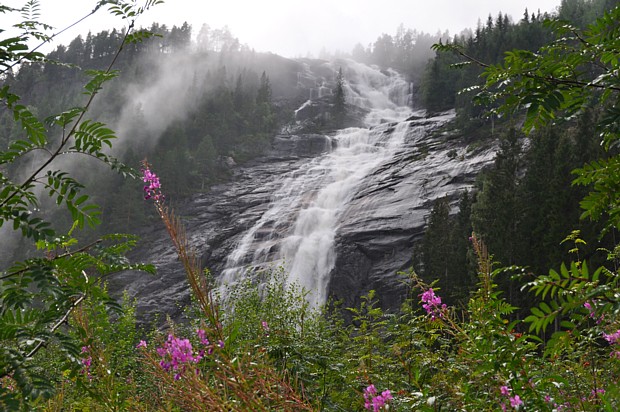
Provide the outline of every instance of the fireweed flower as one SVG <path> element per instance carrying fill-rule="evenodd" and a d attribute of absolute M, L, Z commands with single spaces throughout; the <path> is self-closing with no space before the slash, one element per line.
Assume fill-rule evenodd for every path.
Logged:
<path fill-rule="evenodd" d="M 373 409 L 375 411 L 379 411 L 381 407 L 383 407 L 385 403 L 385 401 L 382 396 L 377 396 L 372 399 Z"/>
<path fill-rule="evenodd" d="M 516 408 L 522 405 L 523 405 L 523 401 L 520 399 L 519 395 L 515 395 L 515 396 L 510 398 L 510 403 L 513 408 Z"/>
<path fill-rule="evenodd" d="M 92 380 L 92 376 L 90 372 L 91 370 L 92 360 L 92 356 L 88 355 L 90 356 L 85 357 L 80 360 L 82 367 L 81 374 L 83 374 L 87 376 L 89 380 Z M 90 346 L 83 346 L 81 349 L 81 353 L 84 354 L 88 354 L 90 351 Z"/>
<path fill-rule="evenodd" d="M 206 334 L 205 330 L 199 329 L 196 332 L 198 337 L 199 337 L 201 343 L 206 346 L 209 346 L 210 344 L 209 340 L 206 338 Z"/>
<path fill-rule="evenodd" d="M 10 374 L 1 378 L 0 379 L 0 388 L 3 388 L 11 392 L 15 391 L 15 382 L 13 378 L 13 373 L 10 373 Z"/>
<path fill-rule="evenodd" d="M 435 294 L 432 288 L 430 288 L 420 295 L 422 303 L 422 307 L 426 310 L 427 314 L 430 315 L 432 320 L 436 319 L 438 317 L 443 317 L 442 311 L 446 309 L 447 306 L 441 302 L 441 298 Z"/>
<path fill-rule="evenodd" d="M 88 356 L 87 358 L 80 359 L 83 366 L 81 371 L 80 372 L 80 373 L 86 375 L 91 382 L 93 378 L 91 374 L 92 357 Z M 82 348 L 82 349 L 84 353 L 84 348 L 88 350 L 88 347 L 84 347 Z"/>
<path fill-rule="evenodd" d="M 616 344 L 620 338 L 620 330 L 617 330 L 617 331 L 611 334 L 609 334 L 603 333 L 603 335 L 604 339 L 608 341 L 611 344 Z"/>
<path fill-rule="evenodd" d="M 143 189 L 144 191 L 144 196 L 145 200 L 153 198 L 155 202 L 159 202 L 164 200 L 164 196 L 161 192 L 161 186 L 160 181 L 158 176 L 150 170 L 148 163 L 144 162 L 142 170 L 143 178 L 145 185 Z"/>
<path fill-rule="evenodd" d="M 142 340 L 140 340 L 140 341 L 136 346 L 136 348 L 147 348 L 147 344 L 146 341 Z"/>
<path fill-rule="evenodd" d="M 192 366 L 198 363 L 207 355 L 211 355 L 215 347 L 224 348 L 224 341 L 218 341 L 217 345 L 211 344 L 206 335 L 206 331 L 202 329 L 197 329 L 196 334 L 204 348 L 194 349 L 189 339 L 182 339 L 170 334 L 162 346 L 156 349 L 157 354 L 161 357 L 159 364 L 161 368 L 168 372 L 170 371 L 175 372 L 174 379 L 179 380 L 185 371 L 187 366 L 194 369 L 197 375 L 200 371 Z M 145 341 L 143 347 L 147 347 Z M 137 346 L 142 346 L 142 342 Z"/>
<path fill-rule="evenodd" d="M 519 395 L 516 395 L 512 397 L 510 395 L 511 390 L 508 386 L 504 385 L 503 384 L 500 388 L 500 392 L 502 396 L 509 398 L 510 406 L 515 409 L 517 409 L 522 405 L 524 404 Z M 506 411 L 506 404 L 502 402 L 500 404 L 502 411 Z"/>
<path fill-rule="evenodd" d="M 185 370 L 185 366 L 189 363 L 197 363 L 202 359 L 203 355 L 200 353 L 194 354 L 192 346 L 188 339 L 181 339 L 171 335 L 169 335 L 167 340 L 162 347 L 157 348 L 157 352 L 162 358 L 159 364 L 166 371 L 172 371 L 176 372 L 174 379 L 176 380 L 180 379 L 181 375 Z"/>
<path fill-rule="evenodd" d="M 390 391 L 388 390 L 383 391 L 379 396 L 375 386 L 372 384 L 363 390 L 363 396 L 365 401 L 364 405 L 365 409 L 371 409 L 375 412 L 380 411 L 382 407 L 386 405 L 389 401 L 393 399 Z"/>

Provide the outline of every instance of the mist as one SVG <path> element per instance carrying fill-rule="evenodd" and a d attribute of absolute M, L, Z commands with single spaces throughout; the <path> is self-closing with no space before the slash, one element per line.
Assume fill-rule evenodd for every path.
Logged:
<path fill-rule="evenodd" d="M 455 8 L 462 14 L 476 13 L 476 17 L 456 24 L 451 22 L 448 7 L 443 14 L 429 11 L 420 5 L 382 4 L 380 9 L 366 2 L 308 5 L 303 7 L 287 3 L 271 10 L 263 4 L 247 4 L 231 13 L 218 5 L 210 5 L 209 12 L 193 12 L 198 6 L 196 2 L 180 0 L 173 5 L 169 2 L 156 8 L 137 23 L 148 27 L 149 18 L 177 29 L 186 20 L 191 28 L 191 42 L 177 49 L 162 41 L 149 53 L 141 54 L 140 73 L 125 73 L 105 87 L 92 109 L 91 117 L 102 120 L 115 130 L 119 139 L 115 142 L 112 154 L 121 158 L 129 148 L 137 153 L 150 151 L 175 122 L 182 122 L 197 109 L 203 96 L 223 84 L 232 89 L 236 79 L 242 76 L 246 84 L 257 84 L 262 71 L 269 76 L 275 101 L 298 108 L 308 97 L 295 94 L 299 74 L 311 57 L 335 60 L 351 57 L 373 65 L 379 40 L 406 34 L 414 37 L 416 49 L 411 55 L 413 59 L 403 64 L 417 68 L 408 75 L 415 88 L 426 61 L 433 56 L 430 46 L 441 37 L 450 36 L 449 27 L 458 27 L 457 31 L 473 26 L 497 7 L 477 2 L 485 11 L 473 8 L 465 13 L 462 4 Z M 42 19 L 61 29 L 92 9 L 82 4 L 72 4 L 60 18 L 58 11 L 62 9 L 62 0 L 42 1 Z M 78 33 L 96 33 L 99 28 L 108 30 L 119 23 L 103 11 L 57 40 L 68 45 Z M 75 163 L 73 158 L 68 157 L 57 162 L 55 167 L 62 167 L 82 175 L 94 170 L 86 179 L 92 180 L 99 175 L 100 167 L 84 167 L 82 162 Z M 114 107 L 115 115 L 104 114 L 109 107 Z M 292 61 L 282 56 L 304 56 Z M 403 20 L 414 24 L 401 25 Z M 519 10 L 525 5 L 519 1 Z M 325 73 L 326 79 L 334 73 Z M 426 24 L 419 24 L 421 17 Z M 253 23 L 247 21 L 251 16 Z"/>
<path fill-rule="evenodd" d="M 285 57 L 295 57 L 318 56 L 323 49 L 333 53 L 350 51 L 357 43 L 367 46 L 383 33 L 391 33 L 400 23 L 410 28 L 432 34 L 448 32 L 453 35 L 476 27 L 478 20 L 484 21 L 489 14 L 496 16 L 500 11 L 518 21 L 526 8 L 531 12 L 553 12 L 560 4 L 561 0 L 504 0 L 500 2 L 488 0 L 465 0 L 457 2 L 446 0 L 428 2 L 405 0 L 390 0 L 379 2 L 367 0 L 358 1 L 348 0 L 340 1 L 318 0 L 311 3 L 303 3 L 280 0 L 269 0 L 261 2 L 242 0 L 227 2 L 204 2 L 197 0 L 169 0 L 151 9 L 137 21 L 137 25 L 149 26 L 155 21 L 170 27 L 188 22 L 197 31 L 204 24 L 214 27 L 228 27 L 243 43 L 260 52 L 272 52 Z M 41 19 L 55 28 L 55 32 L 70 25 L 86 15 L 94 8 L 96 1 L 41 0 Z M 78 34 L 86 35 L 89 31 L 94 33 L 120 26 L 119 20 L 109 15 L 103 7 L 97 13 L 58 38 L 56 44 L 67 44 Z M 24 0 L 10 0 L 3 2 L 10 6 L 20 7 Z M 0 14 L 0 21 L 3 27 L 8 27 L 12 22 L 5 22 Z"/>

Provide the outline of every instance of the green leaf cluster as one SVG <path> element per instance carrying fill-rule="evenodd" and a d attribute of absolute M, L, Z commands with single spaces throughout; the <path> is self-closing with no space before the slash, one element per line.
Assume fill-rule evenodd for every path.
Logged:
<path fill-rule="evenodd" d="M 71 236 L 74 230 L 99 224 L 99 209 L 84 192 L 85 187 L 60 164 L 60 158 L 70 153 L 96 159 L 109 168 L 123 174 L 136 174 L 105 151 L 111 148 L 115 133 L 100 122 L 87 119 L 86 114 L 103 84 L 118 75 L 110 66 L 107 70 L 90 72 L 91 79 L 86 85 L 86 103 L 47 117 L 45 121 L 40 121 L 35 109 L 23 103 L 7 81 L 0 89 L 0 102 L 11 116 L 13 128 L 20 137 L 9 143 L 5 150 L 0 151 L 0 226 L 11 221 L 14 230 L 20 230 L 24 240 L 34 242 L 39 249 L 30 259 L 14 263 L 0 271 L 0 391 L 0 410 L 25 408 L 51 396 L 55 390 L 54 381 L 39 361 L 43 350 L 50 346 L 56 347 L 57 361 L 72 364 L 71 369 L 75 369 L 80 355 L 80 345 L 73 332 L 75 317 L 85 303 L 120 309 L 102 286 L 103 279 L 120 271 L 135 270 L 154 272 L 152 265 L 131 264 L 124 255 L 136 245 L 136 238 L 129 235 L 107 236 L 85 246 L 77 247 L 78 241 Z M 0 40 L 0 66 L 5 67 L 4 74 L 18 62 L 28 68 L 27 62 L 39 60 L 40 54 L 27 45 L 30 37 L 45 41 L 51 38 L 37 30 L 50 28 L 38 22 L 39 1 L 29 0 L 21 11 L 21 22 L 14 26 L 24 31 L 22 36 Z M 72 226 L 67 236 L 58 236 L 45 201 L 46 193 L 57 206 L 63 206 L 71 217 Z M 159 1 L 149 1 L 146 6 L 135 8 L 131 17 L 135 17 Z M 9 13 L 19 11 L 2 6 L 0 12 Z"/>
<path fill-rule="evenodd" d="M 124 254 L 136 244 L 136 237 L 116 235 L 80 249 L 71 248 L 77 241 L 66 236 L 50 241 L 40 241 L 39 246 L 46 251 L 46 257 L 29 259 L 15 264 L 0 274 L 0 349 L 2 355 L 0 363 L 0 376 L 13 378 L 17 386 L 17 391 L 0 390 L 6 397 L 24 402 L 50 396 L 54 390 L 37 361 L 37 353 L 44 347 L 51 344 L 58 345 L 58 349 L 65 357 L 76 359 L 80 353 L 80 345 L 73 340 L 64 325 L 73 311 L 87 298 L 97 302 L 103 302 L 113 308 L 120 308 L 101 286 L 101 281 L 104 277 L 126 270 L 140 270 L 154 273 L 152 265 L 130 264 Z"/>

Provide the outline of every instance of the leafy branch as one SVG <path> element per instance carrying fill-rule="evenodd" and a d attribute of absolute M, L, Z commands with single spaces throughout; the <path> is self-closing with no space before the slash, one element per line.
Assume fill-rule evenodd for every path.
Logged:
<path fill-rule="evenodd" d="M 47 118 L 45 123 L 62 127 L 63 134 L 59 143 L 54 149 L 47 148 L 49 141 L 44 123 L 39 121 L 26 106 L 18 104 L 19 97 L 9 91 L 9 86 L 4 86 L 0 91 L 0 98 L 13 113 L 14 119 L 20 122 L 27 138 L 11 143 L 7 151 L 0 153 L 0 163 L 11 163 L 36 149 L 42 150 L 50 155 L 19 184 L 12 184 L 4 175 L 0 176 L 4 183 L 0 198 L 0 209 L 14 209 L 0 215 L 0 225 L 7 219 L 13 219 L 15 227 L 22 227 L 24 235 L 38 239 L 42 236 L 50 236 L 54 234 L 50 231 L 42 231 L 35 228 L 28 229 L 30 221 L 25 218 L 29 214 L 28 205 L 36 207 L 36 196 L 32 194 L 33 184 L 39 182 L 41 174 L 61 155 L 67 153 L 84 154 L 97 159 L 123 174 L 135 176 L 135 172 L 114 158 L 102 152 L 104 146 L 111 147 L 111 140 L 116 138 L 113 131 L 100 122 L 93 122 L 84 118 L 96 96 L 104 84 L 118 76 L 118 72 L 113 67 L 124 47 L 130 41 L 136 41 L 132 35 L 135 19 L 151 6 L 162 2 L 159 0 L 149 0 L 145 6 L 136 8 L 135 4 L 123 2 L 110 6 L 113 14 L 122 14 L 124 18 L 130 19 L 130 23 L 124 33 L 121 43 L 106 69 L 101 71 L 86 71 L 92 77 L 85 87 L 88 98 L 86 104 Z M 75 202 L 71 201 L 79 187 L 76 182 L 67 180 L 64 173 L 48 172 L 46 188 L 50 189 L 50 196 L 56 195 L 57 205 L 62 202 L 67 190 L 70 189 L 66 204 L 74 219 L 78 219 L 81 228 L 86 220 L 90 225 L 98 223 L 96 205 L 85 205 L 77 209 L 89 198 L 82 196 Z M 108 2 L 100 1 L 91 14 Z M 20 201 L 14 202 L 15 197 L 26 198 L 26 202 Z M 64 133 L 67 126 L 69 131 Z"/>
<path fill-rule="evenodd" d="M 51 343 L 57 344 L 64 360 L 74 364 L 79 357 L 79 347 L 70 335 L 71 328 L 64 328 L 71 316 L 85 301 L 103 303 L 113 309 L 120 309 L 119 305 L 110 298 L 102 284 L 103 278 L 124 270 L 139 270 L 154 273 L 153 265 L 130 264 L 125 255 L 136 243 L 135 237 L 119 235 L 109 236 L 82 247 L 73 249 L 78 241 L 70 237 L 74 229 L 99 223 L 97 206 L 88 202 L 88 196 L 82 193 L 84 186 L 63 170 L 51 170 L 52 163 L 65 153 L 75 153 L 96 158 L 123 175 L 136 173 L 103 150 L 112 146 L 114 132 L 102 123 L 86 119 L 86 114 L 105 83 L 116 77 L 118 73 L 113 67 L 126 44 L 141 37 L 132 35 L 135 19 L 149 7 L 162 1 L 148 1 L 146 7 L 136 7 L 135 2 L 113 1 L 114 6 L 126 4 L 125 10 L 134 10 L 120 45 L 105 70 L 87 72 L 91 79 L 85 85 L 86 103 L 40 121 L 29 108 L 20 103 L 20 99 L 6 84 L 0 88 L 0 99 L 26 137 L 11 143 L 6 151 L 0 151 L 0 165 L 15 166 L 20 159 L 29 154 L 35 165 L 21 182 L 14 184 L 3 170 L 0 174 L 0 227 L 4 222 L 12 221 L 14 230 L 21 229 L 23 237 L 35 240 L 39 249 L 45 251 L 45 256 L 15 263 L 0 274 L 0 379 L 9 378 L 16 383 L 16 390 L 8 391 L 0 384 L 0 407 L 26 408 L 28 403 L 52 395 L 54 386 L 36 364 L 35 357 L 40 350 Z M 36 49 L 29 50 L 27 42 L 31 36 L 46 41 L 53 39 L 37 31 L 39 27 L 50 28 L 37 22 L 38 0 L 29 0 L 23 10 L 23 21 L 15 26 L 24 30 L 24 35 L 0 41 L 0 66 L 5 67 L 0 76 L 16 64 L 29 60 L 46 61 Z M 34 189 L 41 186 L 58 205 L 63 204 L 73 217 L 73 227 L 67 236 L 57 237 L 49 222 L 32 214 L 38 211 L 40 194 Z M 62 128 L 61 139 L 52 145 L 46 126 Z M 32 155 L 36 151 L 47 153 L 46 157 L 38 159 Z M 92 13 L 111 1 L 99 1 Z M 0 5 L 0 13 L 16 11 Z"/>

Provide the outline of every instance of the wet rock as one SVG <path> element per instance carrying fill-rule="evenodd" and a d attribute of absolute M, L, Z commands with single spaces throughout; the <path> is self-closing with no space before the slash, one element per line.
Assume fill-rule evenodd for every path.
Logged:
<path fill-rule="evenodd" d="M 468 153 L 467 145 L 462 141 L 455 141 L 446 136 L 435 136 L 431 133 L 411 134 L 405 147 L 390 163 L 385 165 L 366 180 L 364 187 L 350 203 L 343 216 L 336 243 L 336 264 L 331 276 L 329 289 L 332 297 L 345 302 L 345 306 L 359 305 L 359 297 L 375 289 L 385 309 L 398 309 L 406 292 L 403 284 L 404 276 L 398 273 L 412 267 L 413 248 L 422 238 L 427 220 L 435 200 L 447 196 L 450 200 L 455 213 L 460 194 L 465 190 L 471 190 L 477 175 L 482 169 L 493 162 L 497 146 L 490 142 L 475 153 Z M 451 156 L 454 150 L 458 156 Z M 421 152 L 420 147 L 427 148 Z"/>
<path fill-rule="evenodd" d="M 423 119 L 413 121 L 404 147 L 391 159 L 378 167 L 365 179 L 341 216 L 335 243 L 336 262 L 330 277 L 328 292 L 331 297 L 344 300 L 345 306 L 353 306 L 359 303 L 359 297 L 373 289 L 377 291 L 382 305 L 387 309 L 397 309 L 406 293 L 399 272 L 412 266 L 412 248 L 421 238 L 434 201 L 447 195 L 455 206 L 461 191 L 471 188 L 479 171 L 494 160 L 495 145 L 477 145 L 477 152 L 468 152 L 465 142 L 433 131 L 431 123 Z M 320 155 L 326 137 L 319 135 L 281 136 L 274 140 L 274 147 L 269 156 L 234 169 L 234 181 L 213 187 L 209 193 L 197 195 L 174 207 L 187 229 L 187 236 L 203 266 L 209 268 L 215 277 L 220 276 L 230 255 L 245 232 L 257 222 L 269 207 L 272 195 L 280 186 L 284 175 L 308 162 L 311 155 Z M 156 265 L 159 273 L 154 276 L 137 273 L 125 273 L 115 278 L 113 288 L 126 288 L 138 301 L 138 316 L 145 321 L 151 321 L 158 313 L 161 320 L 166 314 L 176 319 L 182 317 L 182 306 L 189 302 L 189 291 L 182 266 L 160 221 L 154 220 L 152 226 L 142 234 L 142 246 L 135 252 L 137 256 Z M 267 234 L 258 231 L 255 236 L 263 239 Z"/>
<path fill-rule="evenodd" d="M 327 294 L 344 301 L 346 306 L 356 305 L 360 296 L 372 289 L 376 289 L 384 308 L 393 309 L 399 306 L 405 292 L 399 272 L 410 267 L 414 244 L 421 239 L 428 216 L 436 199 L 446 196 L 455 204 L 461 192 L 471 188 L 479 171 L 493 161 L 496 148 L 493 144 L 476 144 L 476 151 L 469 151 L 466 139 L 440 128 L 454 116 L 449 113 L 427 118 L 422 112 L 414 115 L 405 107 L 406 122 L 394 121 L 392 115 L 399 108 L 392 105 L 391 115 L 379 110 L 371 120 L 373 140 L 378 135 L 376 150 L 381 150 L 390 144 L 389 136 L 397 130 L 404 140 L 389 157 L 375 157 L 369 172 L 362 177 L 334 224 L 335 231 L 333 252 L 326 259 L 336 258 L 327 283 Z M 222 278 L 229 258 L 245 236 L 255 240 L 237 263 L 244 266 L 252 264 L 252 257 L 261 254 L 265 265 L 277 264 L 278 238 L 294 238 L 290 232 L 300 209 L 309 205 L 320 188 L 312 185 L 324 181 L 325 170 L 318 167 L 319 160 L 339 146 L 338 138 L 331 131 L 307 132 L 307 125 L 315 125 L 322 115 L 320 111 L 292 125 L 273 139 L 272 147 L 264 157 L 243 165 L 227 162 L 232 181 L 212 187 L 208 193 L 201 193 L 172 206 L 186 228 L 186 237 L 202 266 L 209 269 L 215 278 Z M 133 253 L 137 259 L 154 263 L 159 271 L 154 276 L 133 272 L 122 273 L 113 278 L 109 288 L 118 292 L 125 288 L 137 301 L 138 317 L 146 322 L 169 315 L 174 319 L 182 318 L 182 307 L 189 302 L 189 291 L 184 272 L 163 224 L 153 216 L 153 223 L 143 231 L 141 246 Z M 318 62 L 301 62 L 297 88 L 304 93 L 327 86 L 336 66 Z M 268 212 L 276 194 L 288 196 L 280 191 L 286 179 L 296 182 L 293 188 L 300 198 L 288 208 L 277 211 L 278 216 L 271 218 Z M 361 98 L 349 121 L 360 122 L 358 117 L 374 109 L 368 100 Z M 366 86 L 350 82 L 351 92 Z M 366 90 L 375 91 L 377 85 L 370 85 Z M 398 96 L 401 107 L 406 96 Z"/>

